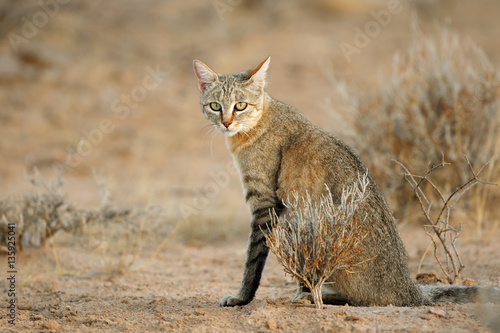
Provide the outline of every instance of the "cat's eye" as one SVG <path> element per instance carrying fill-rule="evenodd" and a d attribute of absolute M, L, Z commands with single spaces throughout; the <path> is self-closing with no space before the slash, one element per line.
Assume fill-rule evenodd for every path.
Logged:
<path fill-rule="evenodd" d="M 237 111 L 242 111 L 246 109 L 248 104 L 244 102 L 239 102 L 235 104 L 234 109 Z"/>
<path fill-rule="evenodd" d="M 211 109 L 214 111 L 221 111 L 222 107 L 219 103 L 215 102 L 212 102 L 209 104 Z"/>

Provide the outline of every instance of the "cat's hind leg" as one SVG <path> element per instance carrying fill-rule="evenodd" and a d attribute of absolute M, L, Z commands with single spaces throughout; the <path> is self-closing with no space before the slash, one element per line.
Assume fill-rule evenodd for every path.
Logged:
<path fill-rule="evenodd" d="M 334 289 L 329 287 L 323 287 L 322 294 L 323 303 L 325 304 L 334 305 L 340 305 L 351 304 L 347 297 L 342 294 L 338 292 Z"/>

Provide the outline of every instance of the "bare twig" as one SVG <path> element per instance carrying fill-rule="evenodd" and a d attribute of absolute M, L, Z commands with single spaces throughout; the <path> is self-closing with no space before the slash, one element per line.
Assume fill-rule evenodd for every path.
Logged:
<path fill-rule="evenodd" d="M 453 206 L 469 189 L 478 184 L 496 185 L 478 178 L 481 172 L 496 156 L 487 161 L 476 173 L 467 156 L 464 156 L 470 170 L 472 177 L 459 186 L 446 198 L 439 189 L 428 177 L 433 172 L 437 169 L 449 164 L 444 161 L 444 155 L 441 163 L 433 167 L 422 176 L 412 174 L 404 164 L 398 161 L 392 160 L 402 167 L 404 171 L 404 176 L 412 188 L 419 202 L 425 217 L 428 223 L 424 226 L 425 232 L 431 239 L 434 246 L 434 256 L 450 284 L 455 283 L 465 268 L 456 245 L 456 242 L 463 228 L 462 224 L 457 230 L 450 222 L 450 213 Z M 431 216 L 431 210 L 432 202 L 427 199 L 421 186 L 425 182 L 430 185 L 432 190 L 437 193 L 442 203 L 439 213 L 434 217 Z M 438 255 L 438 245 L 434 239 L 434 234 L 438 239 L 444 251 L 446 260 L 446 268 L 443 264 Z M 420 179 L 417 183 L 416 178 Z"/>

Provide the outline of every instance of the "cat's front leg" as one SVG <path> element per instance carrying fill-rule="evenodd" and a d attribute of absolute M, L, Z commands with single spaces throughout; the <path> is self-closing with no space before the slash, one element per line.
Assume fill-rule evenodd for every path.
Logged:
<path fill-rule="evenodd" d="M 305 286 L 302 282 L 298 281 L 297 284 L 297 291 L 295 296 L 293 297 L 292 302 L 296 302 L 297 301 L 306 299 L 307 300 L 312 300 L 312 295 L 310 289 Z"/>
<path fill-rule="evenodd" d="M 242 282 L 239 290 L 236 296 L 228 295 L 221 299 L 220 306 L 229 306 L 246 305 L 252 301 L 259 286 L 262 274 L 270 248 L 267 247 L 264 232 L 268 230 L 271 222 L 270 212 L 273 207 L 267 207 L 255 209 L 252 213 L 252 220 L 250 233 L 248 243 L 244 270 Z"/>

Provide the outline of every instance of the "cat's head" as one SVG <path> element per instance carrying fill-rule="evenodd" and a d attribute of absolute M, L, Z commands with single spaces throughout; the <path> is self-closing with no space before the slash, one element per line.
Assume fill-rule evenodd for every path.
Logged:
<path fill-rule="evenodd" d="M 228 75 L 217 74 L 206 65 L 200 61 L 194 59 L 193 64 L 194 70 L 199 82 L 199 88 L 201 92 L 201 102 L 202 110 L 206 118 L 210 120 L 218 130 L 228 136 L 234 135 L 240 132 L 246 133 L 256 125 L 262 114 L 264 99 L 264 89 L 266 81 L 266 73 L 268 69 L 270 61 L 270 56 L 258 66 L 250 70 L 236 74 Z"/>

